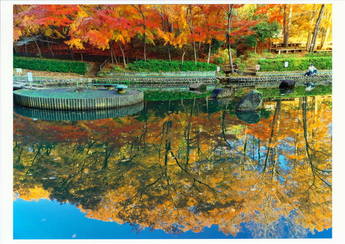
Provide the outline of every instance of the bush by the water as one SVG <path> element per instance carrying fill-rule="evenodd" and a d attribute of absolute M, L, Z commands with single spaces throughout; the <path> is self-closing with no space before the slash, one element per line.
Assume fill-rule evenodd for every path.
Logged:
<path fill-rule="evenodd" d="M 321 52 L 311 53 L 306 54 L 305 57 L 328 57 L 332 56 L 332 52 L 328 52 L 322 51 Z"/>
<path fill-rule="evenodd" d="M 264 59 L 260 59 L 258 63 L 260 66 L 260 71 L 286 71 L 303 70 L 307 70 L 310 64 L 312 64 L 318 69 L 332 69 L 332 57 L 330 56 L 316 56 L 318 57 L 313 56 L 315 57 L 285 58 Z M 288 67 L 284 67 L 284 62 L 288 62 Z"/>
<path fill-rule="evenodd" d="M 190 71 L 214 71 L 216 70 L 216 66 L 215 64 L 200 62 L 188 61 L 184 61 L 183 63 L 180 61 L 157 60 L 149 60 L 145 61 L 143 60 L 139 60 L 141 61 L 136 61 L 128 64 L 128 69 L 132 71 L 141 72 L 167 72 Z"/>
<path fill-rule="evenodd" d="M 51 59 L 33 58 L 23 57 L 17 57 L 15 56 L 13 60 L 14 64 L 14 68 L 21 68 L 34 70 L 47 71 L 57 72 L 72 73 L 84 74 L 87 72 L 88 68 L 88 64 L 84 62 L 76 61 L 63 60 Z"/>

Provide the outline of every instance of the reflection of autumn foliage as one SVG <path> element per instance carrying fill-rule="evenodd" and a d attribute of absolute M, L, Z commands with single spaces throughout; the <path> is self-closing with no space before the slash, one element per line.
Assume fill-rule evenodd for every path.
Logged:
<path fill-rule="evenodd" d="M 54 122 L 32 121 L 15 115 L 15 182 L 14 187 L 16 192 L 27 199 L 29 194 L 22 194 L 42 187 L 42 198 L 48 191 L 50 198 L 63 202 L 67 201 L 77 205 L 89 218 L 135 224 L 142 228 L 162 229 L 168 232 L 192 231 L 198 232 L 207 226 L 218 225 L 222 232 L 234 235 L 240 231 L 241 223 L 254 222 L 251 226 L 254 237 L 277 237 L 278 222 L 282 217 L 292 228 L 295 236 L 301 235 L 303 228 L 320 231 L 331 227 L 331 116 L 330 97 L 310 97 L 286 101 L 272 102 L 273 111 L 270 117 L 255 124 L 242 124 L 226 111 L 211 113 L 198 112 L 193 104 L 178 111 L 158 117 L 149 110 L 147 120 L 139 120 L 134 115 L 123 118 L 73 122 Z M 31 199 L 37 199 L 37 190 Z"/>

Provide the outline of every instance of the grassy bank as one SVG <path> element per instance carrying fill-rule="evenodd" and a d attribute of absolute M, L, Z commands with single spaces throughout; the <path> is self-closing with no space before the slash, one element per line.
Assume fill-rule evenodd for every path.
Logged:
<path fill-rule="evenodd" d="M 66 73 L 75 73 L 83 75 L 88 71 L 88 63 L 84 62 L 76 61 L 65 60 L 53 59 L 35 58 L 23 57 L 19 57 L 15 56 L 13 59 L 13 67 L 16 68 L 20 68 L 34 70 L 46 71 Z"/>
<path fill-rule="evenodd" d="M 299 57 L 283 58 L 265 59 L 261 59 L 257 62 L 260 66 L 260 71 L 294 71 L 299 70 L 303 71 L 307 70 L 310 64 L 312 64 L 318 69 L 332 70 L 332 57 L 330 56 L 313 56 L 309 57 L 307 56 L 305 57 Z M 284 66 L 285 62 L 288 62 L 288 67 Z"/>

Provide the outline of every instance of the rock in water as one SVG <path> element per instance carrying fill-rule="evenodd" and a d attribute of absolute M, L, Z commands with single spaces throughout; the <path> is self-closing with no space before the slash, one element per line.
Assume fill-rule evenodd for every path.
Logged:
<path fill-rule="evenodd" d="M 254 124 L 259 122 L 261 117 L 260 113 L 256 111 L 243 111 L 245 112 L 240 111 L 236 111 L 236 113 L 235 113 L 238 119 L 245 122 L 249 124 Z"/>
<path fill-rule="evenodd" d="M 243 97 L 242 98 L 236 107 L 236 111 L 254 111 L 258 109 L 261 106 L 262 102 L 262 95 L 259 91 L 255 90 L 252 91 Z"/>
<path fill-rule="evenodd" d="M 312 91 L 315 87 L 311 86 L 307 86 L 305 89 L 305 91 L 310 92 L 308 91 Z"/>
<path fill-rule="evenodd" d="M 211 97 L 214 98 L 223 98 L 230 97 L 232 96 L 234 92 L 233 89 L 227 88 L 217 88 L 213 90 L 212 93 Z"/>
<path fill-rule="evenodd" d="M 279 88 L 279 89 L 290 90 L 288 89 L 293 89 L 295 86 L 295 81 L 293 80 L 284 80 L 280 83 Z"/>
<path fill-rule="evenodd" d="M 206 91 L 207 89 L 207 85 L 202 83 L 193 83 L 195 84 L 191 84 L 189 87 L 189 90 L 192 91 Z"/>

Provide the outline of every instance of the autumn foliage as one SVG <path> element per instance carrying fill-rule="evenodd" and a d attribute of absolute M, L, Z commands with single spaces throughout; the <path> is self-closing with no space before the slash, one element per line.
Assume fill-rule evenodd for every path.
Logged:
<path fill-rule="evenodd" d="M 249 4 L 207 5 L 196 4 L 192 5 L 132 5 L 14 5 L 14 37 L 15 45 L 19 47 L 33 43 L 32 50 L 37 49 L 40 56 L 42 55 L 41 49 L 53 56 L 58 54 L 58 46 L 65 45 L 65 49 L 81 54 L 106 55 L 114 62 L 122 61 L 125 66 L 129 58 L 136 59 L 159 58 L 184 60 L 185 56 L 189 59 L 211 61 L 211 56 L 216 54 L 219 48 L 232 48 L 241 53 L 263 43 L 280 40 L 283 34 L 285 41 L 292 39 L 309 44 L 313 41 L 316 17 L 321 5 L 317 4 L 271 4 L 253 5 Z M 331 37 L 331 5 L 325 5 L 321 21 L 317 29 L 321 37 L 321 46 Z M 256 28 L 265 22 L 265 28 Z"/>

